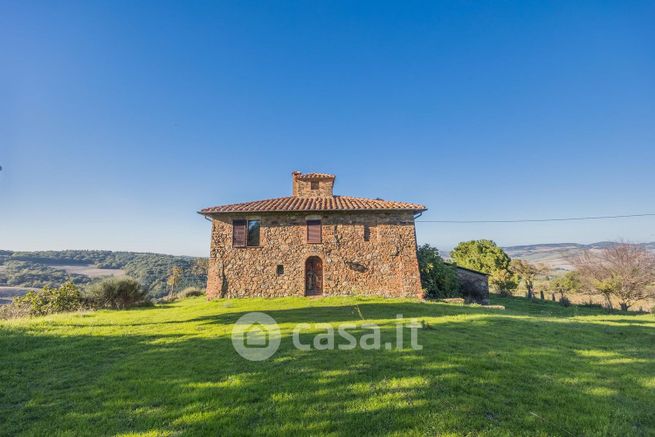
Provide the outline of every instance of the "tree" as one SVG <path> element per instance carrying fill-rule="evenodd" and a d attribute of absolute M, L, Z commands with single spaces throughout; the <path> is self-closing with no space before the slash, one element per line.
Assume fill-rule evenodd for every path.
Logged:
<path fill-rule="evenodd" d="M 596 251 L 587 250 L 574 260 L 574 264 L 577 270 L 583 292 L 594 295 L 600 295 L 604 297 L 609 308 L 612 309 L 612 298 L 618 300 L 622 310 L 627 310 L 638 301 L 650 298 L 655 298 L 655 256 L 643 247 L 639 245 L 624 243 L 618 243 Z"/>
<path fill-rule="evenodd" d="M 544 271 L 542 267 L 535 265 L 523 260 L 516 259 L 511 262 L 511 269 L 525 286 L 528 294 L 528 298 L 533 299 L 534 297 L 534 284 L 536 277 Z"/>
<path fill-rule="evenodd" d="M 191 274 L 197 277 L 206 279 L 208 267 L 208 259 L 204 258 L 196 258 L 193 262 L 191 269 Z"/>
<path fill-rule="evenodd" d="M 169 276 L 167 280 L 167 283 L 170 288 L 169 296 L 173 296 L 175 288 L 179 281 L 182 276 L 183 272 L 179 266 L 176 265 L 171 268 Z"/>
<path fill-rule="evenodd" d="M 472 240 L 474 241 L 460 242 L 450 254 L 451 259 L 459 266 L 479 271 L 490 275 L 489 283 L 496 290 L 502 292 L 509 292 L 516 287 L 516 280 L 513 276 L 510 269 L 511 258 L 498 246 L 492 240 Z"/>
<path fill-rule="evenodd" d="M 500 270 L 489 276 L 489 283 L 492 289 L 497 290 L 501 296 L 512 296 L 513 292 L 518 286 L 518 281 L 515 275 L 511 271 L 507 270 Z"/>
<path fill-rule="evenodd" d="M 425 291 L 427 297 L 435 298 L 452 297 L 459 294 L 459 285 L 456 273 L 452 267 L 445 263 L 443 259 L 440 255 L 438 249 L 427 244 L 418 247 L 418 261 L 422 287 Z"/>
<path fill-rule="evenodd" d="M 574 271 L 570 271 L 563 275 L 552 280 L 549 285 L 550 290 L 560 295 L 560 300 L 566 298 L 568 294 L 577 293 L 580 289 L 581 285 L 578 273 Z"/>

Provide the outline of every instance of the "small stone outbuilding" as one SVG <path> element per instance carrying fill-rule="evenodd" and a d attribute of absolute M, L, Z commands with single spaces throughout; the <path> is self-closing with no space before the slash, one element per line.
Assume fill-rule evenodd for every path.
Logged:
<path fill-rule="evenodd" d="M 404 297 L 415 297 L 421 293 L 414 218 L 427 209 L 421 204 L 333 195 L 335 176 L 330 174 L 293 172 L 292 177 L 292 196 L 206 208 L 198 212 L 212 221 L 211 242 L 207 290 L 208 298 L 261 296 L 265 297 L 358 294 Z"/>
<path fill-rule="evenodd" d="M 460 289 L 464 297 L 467 301 L 476 302 L 485 304 L 489 304 L 489 294 L 488 275 L 485 273 L 455 265 L 454 266 L 458 279 L 460 285 Z"/>

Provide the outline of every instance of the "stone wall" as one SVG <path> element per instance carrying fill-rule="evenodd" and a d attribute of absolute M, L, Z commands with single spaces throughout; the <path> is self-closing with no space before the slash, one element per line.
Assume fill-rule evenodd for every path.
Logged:
<path fill-rule="evenodd" d="M 319 256 L 323 265 L 323 295 L 338 295 L 351 293 L 390 296 L 416 296 L 421 289 L 416 250 L 414 220 L 412 212 L 391 212 L 339 213 L 334 212 L 317 215 L 300 213 L 270 213 L 254 215 L 235 214 L 218 216 L 213 218 L 207 294 L 209 298 L 259 296 L 269 297 L 280 296 L 305 296 L 305 262 L 309 256 Z M 233 219 L 257 219 L 261 221 L 259 247 L 232 248 L 232 223 Z M 306 244 L 306 219 L 322 219 L 322 244 Z M 369 241 L 365 241 L 365 224 L 369 227 Z M 279 265 L 283 266 L 284 274 L 277 275 Z"/>
<path fill-rule="evenodd" d="M 460 285 L 460 289 L 465 298 L 469 301 L 472 301 L 480 303 L 489 303 L 489 297 L 488 276 L 482 273 L 456 266 L 455 267 L 457 275 Z"/>

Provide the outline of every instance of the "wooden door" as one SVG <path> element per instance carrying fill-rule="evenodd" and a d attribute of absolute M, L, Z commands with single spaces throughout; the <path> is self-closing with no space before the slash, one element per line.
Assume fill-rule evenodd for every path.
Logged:
<path fill-rule="evenodd" d="M 305 296 L 312 296 L 322 294 L 322 284 L 323 280 L 322 263 L 321 258 L 314 256 L 307 258 L 305 269 Z"/>

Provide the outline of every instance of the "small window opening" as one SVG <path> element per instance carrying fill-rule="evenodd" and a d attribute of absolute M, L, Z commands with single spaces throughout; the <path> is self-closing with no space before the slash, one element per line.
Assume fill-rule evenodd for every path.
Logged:
<path fill-rule="evenodd" d="M 370 225 L 366 224 L 364 226 L 364 241 L 370 241 L 371 235 L 371 229 Z"/>
<path fill-rule="evenodd" d="M 319 181 L 311 181 L 311 190 L 318 190 L 319 188 Z"/>
<path fill-rule="evenodd" d="M 276 272 L 277 275 L 280 276 L 284 274 L 284 266 L 282 265 L 277 265 Z"/>

